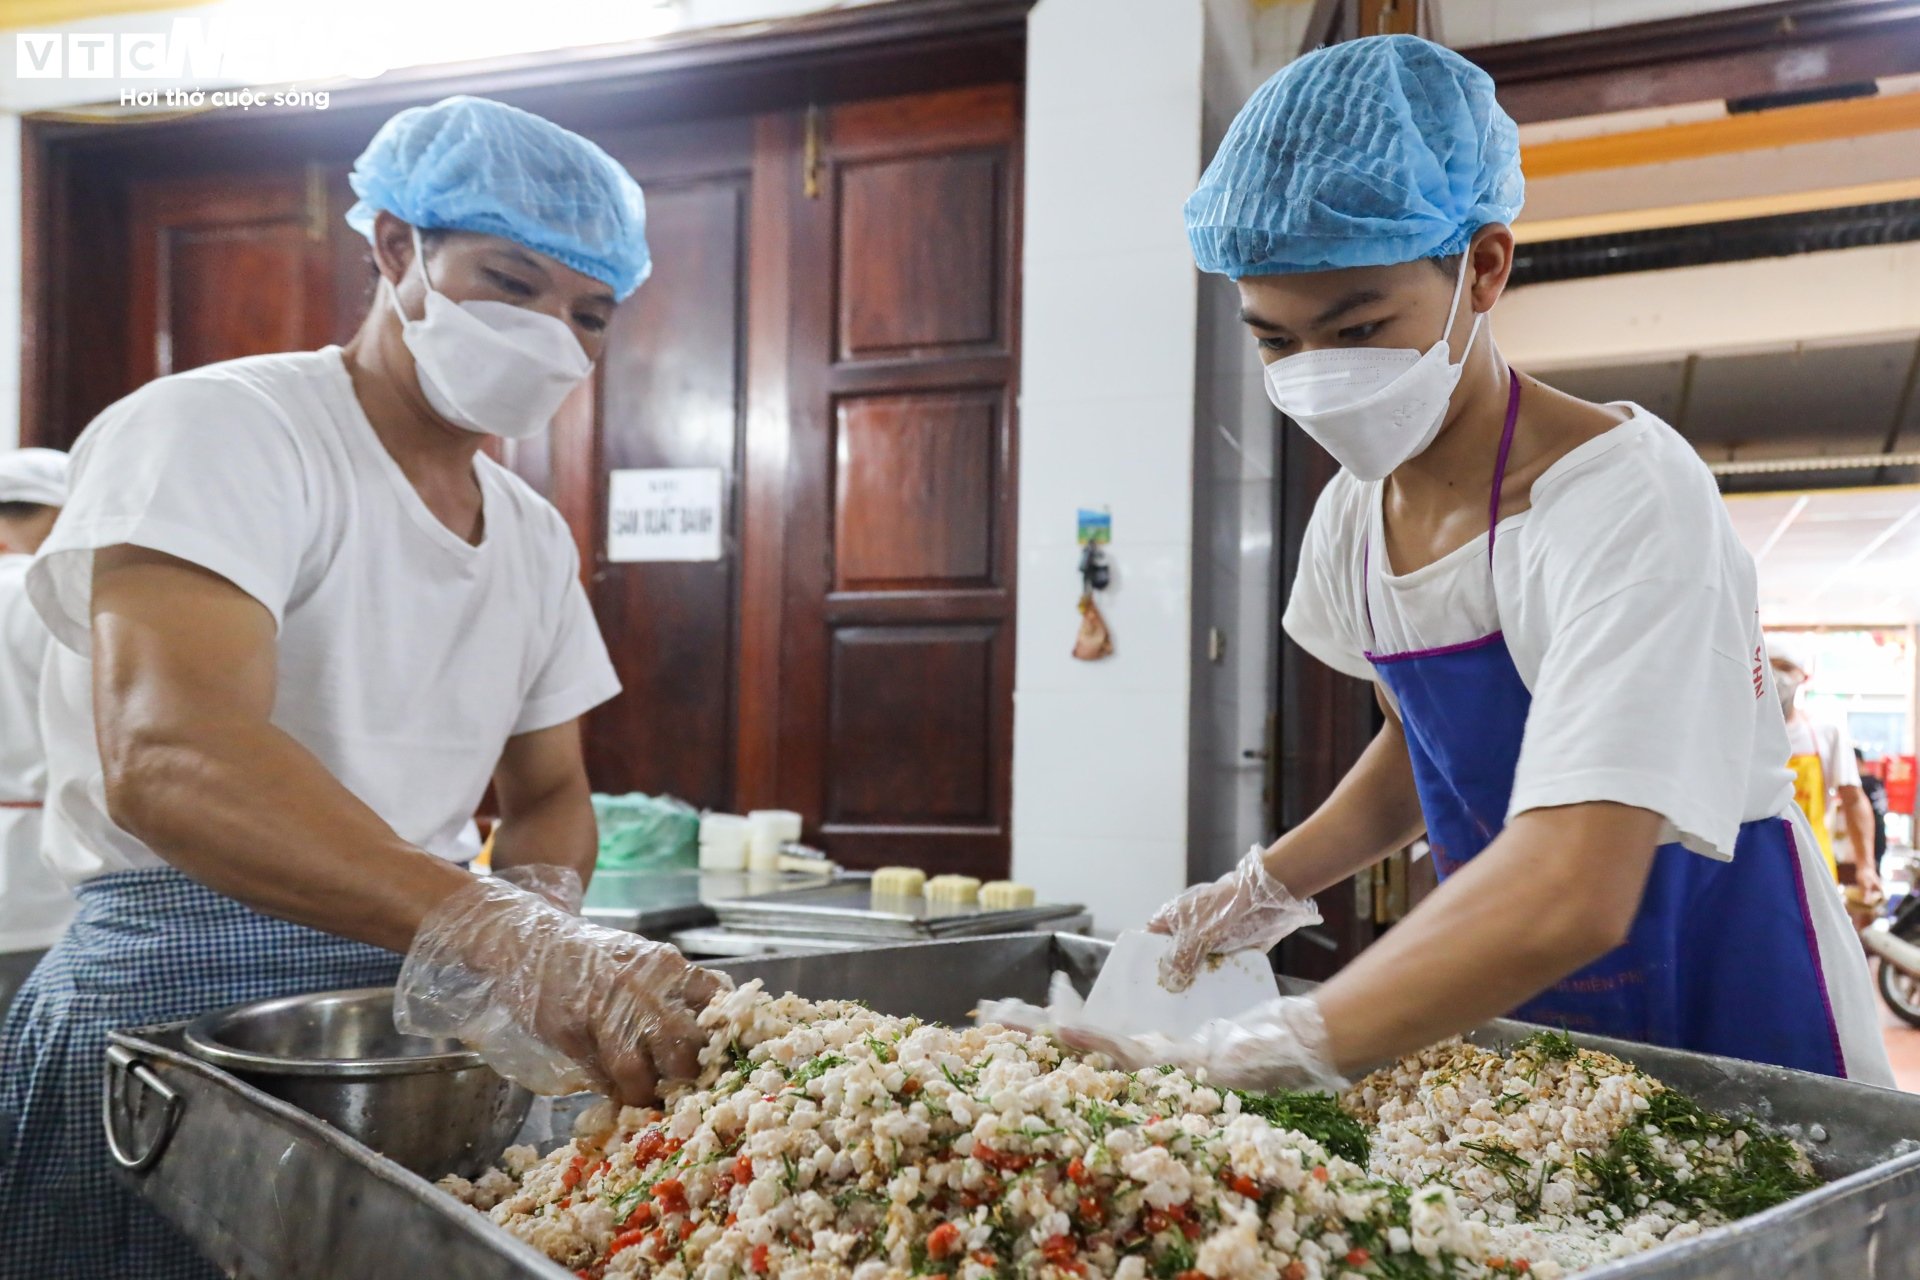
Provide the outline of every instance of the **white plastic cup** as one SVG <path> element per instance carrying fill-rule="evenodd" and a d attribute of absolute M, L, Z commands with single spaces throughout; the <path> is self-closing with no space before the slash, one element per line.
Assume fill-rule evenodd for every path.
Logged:
<path fill-rule="evenodd" d="M 699 836 L 699 866 L 702 870 L 736 872 L 747 869 L 749 860 L 750 823 L 747 818 L 732 814 L 710 813 L 702 818 Z"/>
<path fill-rule="evenodd" d="M 799 841 L 803 826 L 801 815 L 790 811 L 764 810 L 751 812 L 746 819 L 749 825 L 747 864 L 749 871 L 778 871 L 782 845 Z"/>

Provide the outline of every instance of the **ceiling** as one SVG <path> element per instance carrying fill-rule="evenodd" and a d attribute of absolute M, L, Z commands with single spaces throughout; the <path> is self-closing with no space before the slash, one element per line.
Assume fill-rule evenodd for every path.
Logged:
<path fill-rule="evenodd" d="M 1766 625 L 1897 625 L 1920 621 L 1920 486 L 1728 496 L 1727 505 L 1738 535 L 1755 559 L 1759 574 L 1761 617 Z"/>
<path fill-rule="evenodd" d="M 1664 357 L 1637 363 L 1560 369 L 1542 374 L 1543 380 L 1573 395 L 1597 401 L 1633 400 L 1677 427 L 1709 462 L 1900 452 L 1920 448 L 1920 333 L 1896 338 L 1816 345 L 1789 343 L 1759 350 Z"/>

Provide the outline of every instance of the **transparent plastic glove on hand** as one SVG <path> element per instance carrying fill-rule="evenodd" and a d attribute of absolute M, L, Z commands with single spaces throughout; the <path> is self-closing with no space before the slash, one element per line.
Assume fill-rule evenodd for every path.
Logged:
<path fill-rule="evenodd" d="M 570 915 L 578 915 L 584 898 L 584 887 L 578 872 L 571 868 L 550 864 L 531 864 L 500 869 L 493 874 L 502 881 L 544 898 Z"/>
<path fill-rule="evenodd" d="M 1277 1090 L 1340 1090 L 1348 1084 L 1331 1065 L 1326 1029 L 1316 1002 L 1307 997 L 1282 997 L 1230 1018 L 1209 1021 L 1193 1036 L 1174 1039 L 1158 1035 L 1120 1037 L 1089 1027 L 1061 1027 L 1057 1033 L 1063 1044 L 1080 1051 L 1105 1054 L 1124 1070 L 1135 1071 L 1166 1063 L 1215 1085 L 1258 1092 Z"/>
<path fill-rule="evenodd" d="M 1057 971 L 1050 978 L 1047 1007 L 1037 1006 L 1020 999 L 989 1000 L 980 1002 L 975 1014 L 979 1025 L 999 1025 L 1031 1034 L 1051 1035 L 1063 1026 L 1078 1025 L 1084 1003 L 1067 974 Z"/>
<path fill-rule="evenodd" d="M 408 1034 L 457 1038 L 476 1050 L 500 1073 L 538 1093 L 602 1092 L 628 1105 L 654 1102 L 669 1083 L 694 1078 L 705 1037 L 696 1025 L 700 1009 L 731 984 L 724 976 L 692 966 L 672 947 L 579 920 L 545 898 L 493 876 L 478 879 L 449 896 L 424 919 L 402 967 L 395 998 L 396 1024 Z"/>
<path fill-rule="evenodd" d="M 1255 845 L 1230 873 L 1211 883 L 1195 886 L 1163 906 L 1148 923 L 1148 930 L 1172 935 L 1175 944 L 1161 963 L 1160 983 L 1172 992 L 1186 991 L 1208 955 L 1251 949 L 1268 950 L 1300 928 L 1322 921 L 1314 902 L 1299 900 L 1265 868 L 1263 850 Z"/>

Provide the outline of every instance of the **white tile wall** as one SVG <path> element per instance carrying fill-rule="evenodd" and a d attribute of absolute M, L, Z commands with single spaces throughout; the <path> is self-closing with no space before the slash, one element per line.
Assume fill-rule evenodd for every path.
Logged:
<path fill-rule="evenodd" d="M 1109 557 L 1113 586 L 1097 602 L 1114 638 L 1115 655 L 1094 664 L 1072 659 L 1071 649 L 1080 618 L 1076 607 L 1081 588 L 1077 568 L 1078 550 L 1069 544 L 1036 547 L 1023 541 L 1020 553 L 1020 603 L 1015 682 L 1022 692 L 1061 693 L 1097 700 L 1109 693 L 1145 694 L 1171 693 L 1175 686 L 1170 670 L 1185 663 L 1189 650 L 1191 550 L 1188 542 L 1142 543 L 1120 535 Z M 1044 769 L 1044 762 L 1023 762 L 1019 756 L 1027 741 L 1016 722 L 1015 767 L 1016 806 L 1023 769 L 1030 763 Z M 1115 503 L 1116 521 L 1128 508 Z"/>
<path fill-rule="evenodd" d="M 1184 867 L 1166 856 L 1169 843 L 1178 848 L 1184 841 L 1145 840 L 1126 836 L 1070 837 L 1035 836 L 1025 840 L 1016 856 L 1020 878 L 1035 885 L 1042 899 L 1088 904 L 1095 914 L 1095 930 L 1109 935 L 1147 920 L 1158 907 L 1185 886 Z"/>
<path fill-rule="evenodd" d="M 1158 0 L 1116 21 L 1108 0 L 1039 0 L 1029 24 L 1020 478 L 1021 574 L 1016 671 L 1013 872 L 1048 896 L 1087 902 L 1105 930 L 1128 928 L 1184 884 L 1187 823 L 1197 278 L 1185 245 L 1179 207 L 1200 172 L 1203 0 Z M 1100 601 L 1115 637 L 1116 657 L 1095 664 L 1069 657 L 1079 615 L 1075 511 L 1104 505 L 1112 511 L 1114 585 Z"/>

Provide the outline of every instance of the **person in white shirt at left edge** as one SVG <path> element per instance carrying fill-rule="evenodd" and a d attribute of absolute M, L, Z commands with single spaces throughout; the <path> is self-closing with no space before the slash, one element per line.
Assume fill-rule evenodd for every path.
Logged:
<path fill-rule="evenodd" d="M 26 591 L 27 568 L 66 500 L 68 459 L 64 453 L 48 449 L 23 449 L 0 455 L 0 1015 L 36 964 L 65 928 L 72 913 L 72 898 L 64 883 L 43 862 L 40 849 L 46 771 L 38 708 L 41 669 L 52 639 L 30 605 Z"/>
<path fill-rule="evenodd" d="M 369 313 L 347 347 L 242 359 L 159 379 L 104 411 L 75 446 L 70 502 L 28 574 L 29 595 L 57 641 L 42 694 L 48 761 L 45 856 L 77 890 L 76 918 L 26 983 L 0 1034 L 0 1060 L 32 1065 L 0 1077 L 0 1274 L 53 1279 L 212 1277 L 219 1273 L 112 1174 L 99 1112 L 107 1031 L 183 1018 L 231 1003 L 317 990 L 393 984 L 403 1029 L 465 1039 L 504 1072 L 543 1093 L 592 1088 L 637 1105 L 698 1070 L 697 1011 L 726 984 L 664 945 L 587 924 L 574 914 L 597 844 L 577 720 L 620 688 L 583 590 L 573 537 L 554 508 L 480 451 L 484 437 L 537 434 L 592 370 L 616 308 L 649 273 L 641 190 L 601 148 L 536 116 L 487 100 L 455 98 L 390 119 L 354 165 L 351 224 L 369 237 L 378 284 Z M 468 873 L 465 830 L 491 779 L 502 810 L 492 878 Z"/>

